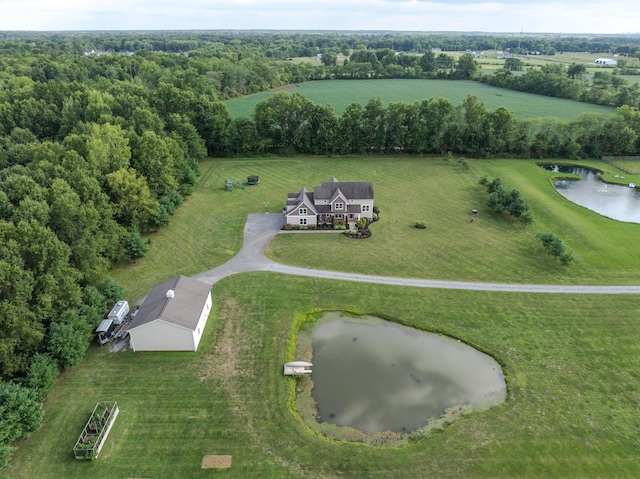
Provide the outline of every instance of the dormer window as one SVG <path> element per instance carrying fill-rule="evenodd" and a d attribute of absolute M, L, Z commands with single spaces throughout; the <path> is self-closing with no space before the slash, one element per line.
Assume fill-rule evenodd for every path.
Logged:
<path fill-rule="evenodd" d="M 338 203 L 337 201 L 334 206 L 335 210 L 343 210 L 344 208 L 344 204 L 340 202 Z"/>

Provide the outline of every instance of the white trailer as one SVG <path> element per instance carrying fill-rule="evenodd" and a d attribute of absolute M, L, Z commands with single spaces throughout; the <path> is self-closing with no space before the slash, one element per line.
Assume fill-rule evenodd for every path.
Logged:
<path fill-rule="evenodd" d="M 126 319 L 128 312 L 129 314 L 130 308 L 128 302 L 124 300 L 121 300 L 116 303 L 108 315 L 106 319 L 111 319 L 117 325 L 121 324 Z"/>

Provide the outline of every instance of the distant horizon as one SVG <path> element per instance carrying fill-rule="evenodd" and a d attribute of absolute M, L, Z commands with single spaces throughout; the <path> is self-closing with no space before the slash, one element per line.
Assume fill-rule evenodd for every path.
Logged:
<path fill-rule="evenodd" d="M 63 0 L 55 3 L 48 0 L 0 0 L 3 15 L 0 19 L 0 31 L 35 33 L 55 32 L 174 31 L 287 31 L 354 32 L 517 34 L 522 31 L 531 34 L 577 35 L 640 35 L 640 2 L 628 0 L 615 0 L 605 3 L 593 0 L 515 0 L 508 2 L 500 0 L 353 0 L 346 2 L 339 0 L 183 0 L 178 3 L 167 0 L 111 0 L 107 6 L 79 0 Z"/>
<path fill-rule="evenodd" d="M 8 29 L 0 30 L 0 33 L 28 34 L 33 33 L 43 34 L 70 33 L 157 33 L 163 32 L 170 33 L 183 33 L 194 32 L 205 33 L 209 32 L 228 33 L 242 32 L 251 33 L 322 33 L 377 34 L 390 33 L 397 34 L 432 34 L 493 35 L 543 36 L 547 35 L 560 36 L 640 36 L 640 32 L 614 33 L 574 32 L 532 31 L 483 31 L 477 30 L 473 31 L 461 30 L 403 30 L 381 29 L 362 30 L 344 29 L 292 29 L 258 28 L 247 29 L 215 28 L 206 29 L 196 28 L 165 28 L 163 29 L 95 29 L 41 30 L 14 30 Z"/>

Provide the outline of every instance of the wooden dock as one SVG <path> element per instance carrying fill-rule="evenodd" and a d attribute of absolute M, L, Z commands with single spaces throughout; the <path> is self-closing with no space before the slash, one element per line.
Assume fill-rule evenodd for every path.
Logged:
<path fill-rule="evenodd" d="M 284 368 L 284 375 L 288 376 L 293 375 L 312 374 L 312 369 L 310 368 L 314 365 L 312 363 L 303 361 L 296 361 L 294 362 L 285 363 Z"/>

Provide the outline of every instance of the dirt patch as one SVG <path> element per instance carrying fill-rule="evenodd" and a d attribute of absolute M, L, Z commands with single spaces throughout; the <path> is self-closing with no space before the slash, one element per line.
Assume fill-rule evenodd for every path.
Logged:
<path fill-rule="evenodd" d="M 109 345 L 109 351 L 111 352 L 115 352 L 126 351 L 131 350 L 129 339 L 128 337 L 122 339 L 112 340 Z"/>
<path fill-rule="evenodd" d="M 204 455 L 202 462 L 202 468 L 230 468 L 232 463 L 232 455 Z"/>
<path fill-rule="evenodd" d="M 286 85 L 274 88 L 268 91 L 282 91 L 293 90 L 299 88 L 299 85 L 297 84 L 290 84 Z"/>
<path fill-rule="evenodd" d="M 217 379 L 226 384 L 234 377 L 242 373 L 238 367 L 239 357 L 249 346 L 247 341 L 241 331 L 241 322 L 237 319 L 241 317 L 236 299 L 227 299 L 221 305 L 220 310 L 219 321 L 222 329 L 218 333 L 213 350 L 205 356 L 200 380 Z"/>

